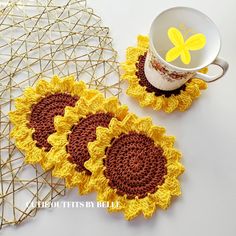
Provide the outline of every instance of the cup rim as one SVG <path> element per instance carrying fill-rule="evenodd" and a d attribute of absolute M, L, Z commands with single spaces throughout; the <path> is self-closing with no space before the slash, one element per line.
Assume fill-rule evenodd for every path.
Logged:
<path fill-rule="evenodd" d="M 218 56 L 221 49 L 221 36 L 218 28 L 216 25 L 207 15 L 200 11 L 194 8 L 182 6 L 177 6 L 179 7 L 174 7 L 166 9 L 156 16 L 152 22 L 149 34 L 149 38 L 151 49 L 155 52 L 155 56 L 157 56 L 160 61 L 164 64 L 165 64 L 169 67 L 177 71 L 191 72 L 200 70 L 201 69 L 210 65 L 217 57 Z M 218 35 L 219 43 L 219 47 L 214 57 L 211 61 L 212 62 L 207 62 L 197 67 L 189 68 L 179 67 L 172 64 L 163 59 L 159 54 L 154 46 L 152 39 L 154 24 L 157 19 L 158 18 L 163 14 L 169 11 L 171 11 L 175 9 L 185 9 L 197 12 L 197 13 L 202 15 L 203 16 L 212 24 L 213 24 Z"/>

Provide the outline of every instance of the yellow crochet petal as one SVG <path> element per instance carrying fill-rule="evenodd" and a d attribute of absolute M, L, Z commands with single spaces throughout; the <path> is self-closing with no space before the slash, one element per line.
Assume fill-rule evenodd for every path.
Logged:
<path fill-rule="evenodd" d="M 95 97 L 95 96 L 100 94 L 101 93 L 97 90 L 91 89 L 86 89 L 83 94 L 83 99 L 86 101 L 88 101 Z"/>
<path fill-rule="evenodd" d="M 180 175 L 184 172 L 184 168 L 183 165 L 176 161 L 175 162 L 168 164 L 167 168 L 168 174 L 169 177 L 174 178 L 178 177 Z"/>
<path fill-rule="evenodd" d="M 11 132 L 10 135 L 11 138 L 15 138 L 16 142 L 16 146 L 21 150 L 26 151 L 24 150 L 28 150 L 28 148 L 35 144 L 32 138 L 33 130 L 27 129 L 27 126 L 24 124 L 20 124 L 22 125 L 14 126 L 14 127 Z"/>
<path fill-rule="evenodd" d="M 91 183 L 98 192 L 97 199 L 99 201 L 103 201 L 103 200 L 107 201 L 109 200 L 104 198 L 104 193 L 107 188 L 108 184 L 108 180 L 103 174 L 104 169 L 103 164 L 101 160 L 102 160 L 101 158 L 96 161 L 90 159 L 84 164 L 87 164 L 86 167 L 89 170 L 93 169 L 93 176 L 90 176 L 93 178 L 90 178 Z"/>
<path fill-rule="evenodd" d="M 157 126 L 153 126 L 149 129 L 148 134 L 148 136 L 154 140 L 160 140 L 164 134 L 165 133 L 165 129 L 166 128 Z"/>
<path fill-rule="evenodd" d="M 113 113 L 113 112 L 115 113 L 117 111 L 119 103 L 118 99 L 115 97 L 110 97 L 112 98 L 108 98 L 104 103 L 105 110 L 106 108 L 108 111 Z"/>
<path fill-rule="evenodd" d="M 136 63 L 140 54 L 140 50 L 137 48 L 133 47 L 129 47 L 128 49 L 127 47 L 126 56 L 128 62 L 129 60 L 129 63 Z"/>
<path fill-rule="evenodd" d="M 149 200 L 149 198 L 145 198 L 143 199 L 132 199 L 127 205 L 124 211 L 125 219 L 127 220 L 131 220 L 138 216 L 141 212 L 142 212 L 145 218 L 147 219 L 151 217 L 155 211 L 156 210 L 156 206 L 155 202 Z"/>
<path fill-rule="evenodd" d="M 192 79 L 191 82 L 197 85 L 199 88 L 200 89 L 202 90 L 207 88 L 207 83 L 205 81 L 198 79 L 194 78 L 196 79 Z"/>
<path fill-rule="evenodd" d="M 104 96 L 100 93 L 99 93 L 89 100 L 86 100 L 82 98 L 83 99 L 80 99 L 85 101 L 86 104 L 87 102 L 88 109 L 89 109 L 94 112 L 100 111 L 104 110 L 104 104 L 105 100 Z"/>
<path fill-rule="evenodd" d="M 81 97 L 77 103 L 76 104 L 76 105 L 73 110 L 74 115 L 77 116 L 77 120 L 84 117 L 85 116 L 89 113 L 92 114 L 90 113 L 96 112 L 89 109 L 89 105 L 88 104 L 84 98 L 85 97 Z M 67 119 L 66 116 L 65 119 Z"/>
<path fill-rule="evenodd" d="M 38 148 L 37 147 L 32 145 L 32 149 L 27 152 L 25 156 L 25 162 L 29 164 L 39 163 L 45 156 L 45 152 L 42 149 Z"/>
<path fill-rule="evenodd" d="M 160 140 L 155 140 L 156 144 L 159 144 L 164 150 L 167 149 L 172 148 L 174 146 L 175 138 L 174 136 L 169 136 L 163 135 Z"/>
<path fill-rule="evenodd" d="M 39 80 L 36 85 L 36 90 L 35 88 L 36 93 L 41 95 L 43 96 L 49 94 L 47 93 L 51 93 L 52 89 L 53 89 L 52 84 L 44 80 Z"/>
<path fill-rule="evenodd" d="M 96 138 L 99 143 L 100 141 L 99 145 L 109 145 L 110 142 L 113 136 L 112 137 L 112 133 L 108 128 L 102 127 L 97 127 L 96 132 Z M 109 126 L 112 127 L 112 126 L 113 125 Z"/>
<path fill-rule="evenodd" d="M 89 143 L 88 146 L 90 156 L 93 155 L 95 156 L 96 154 L 97 159 L 102 158 L 104 156 L 105 152 L 102 148 L 96 147 L 99 146 L 95 144 L 97 143 Z M 93 163 L 90 163 L 93 161 L 88 161 L 84 163 L 84 166 L 88 169 L 94 168 L 93 167 Z"/>
<path fill-rule="evenodd" d="M 69 94 L 80 96 L 86 88 L 85 83 L 81 81 L 79 82 L 75 80 L 75 77 L 70 75 L 65 77 L 62 79 L 55 75 L 52 79 L 51 84 L 52 84 L 54 93 L 60 92 L 63 93 L 71 93 Z"/>
<path fill-rule="evenodd" d="M 88 192 L 92 186 L 90 186 L 88 185 L 90 176 L 87 175 L 83 172 L 77 172 L 74 168 L 70 175 L 66 177 L 66 186 L 67 188 L 78 187 L 81 194 L 84 194 Z"/>
<path fill-rule="evenodd" d="M 14 111 L 10 111 L 9 114 L 14 113 L 22 116 L 29 112 L 29 110 L 32 104 L 26 97 L 18 97 L 20 98 L 16 98 L 15 101 L 15 106 L 16 110 Z"/>
<path fill-rule="evenodd" d="M 121 74 L 121 80 L 125 80 L 123 79 L 131 81 L 137 77 L 135 76 L 134 78 L 133 74 L 134 75 L 135 72 L 136 74 L 136 68 L 135 64 L 122 63 L 120 64 Z"/>
<path fill-rule="evenodd" d="M 177 177 L 184 172 L 184 166 L 179 161 L 182 154 L 173 147 L 175 137 L 164 135 L 165 129 L 162 127 L 153 126 L 151 121 L 148 117 L 142 119 L 133 114 L 129 113 L 122 121 L 113 118 L 108 128 L 98 127 L 96 134 L 97 137 L 95 141 L 88 144 L 89 154 L 90 152 L 90 159 L 83 164 L 92 173 L 90 183 L 98 193 L 97 198 L 98 201 L 107 202 L 111 203 L 117 201 L 120 203 L 118 207 L 108 207 L 109 212 L 123 211 L 126 220 L 131 220 L 142 213 L 145 218 L 150 218 L 158 207 L 165 209 L 169 206 L 170 202 L 171 196 L 176 196 L 181 194 L 180 187 Z M 133 199 L 128 199 L 126 195 L 122 196 L 118 194 L 116 189 L 111 188 L 109 185 L 109 181 L 104 174 L 105 167 L 103 159 L 106 158 L 106 149 L 110 147 L 112 139 L 119 137 L 119 135 L 126 132 L 139 132 L 146 135 L 154 140 L 154 143 L 163 147 L 164 153 L 163 153 L 167 161 L 167 173 L 164 182 L 155 193 L 149 194 L 145 197 L 140 199 L 137 197 Z"/>
<path fill-rule="evenodd" d="M 56 116 L 54 119 L 54 126 L 57 131 L 62 133 L 68 130 L 72 127 L 73 123 L 70 123 L 70 121 L 74 120 L 70 118 L 66 118 L 62 116 Z M 48 139 L 49 141 L 50 143 L 50 135 Z"/>
<path fill-rule="evenodd" d="M 27 113 L 24 113 L 28 111 L 27 110 L 21 109 L 17 109 L 19 110 L 12 111 L 8 113 L 9 117 L 11 121 L 14 125 L 21 124 L 22 122 L 26 122 L 27 117 Z"/>
<path fill-rule="evenodd" d="M 60 149 L 55 146 L 52 146 L 54 147 L 50 150 L 51 151 L 47 153 L 47 162 L 50 167 L 53 167 L 55 165 L 60 165 L 60 164 L 65 162 L 66 161 L 67 161 L 68 156 L 69 156 L 67 152 L 66 151 L 65 145 L 64 147 Z"/>
<path fill-rule="evenodd" d="M 168 176 L 165 180 L 165 183 L 163 185 L 164 188 L 169 190 L 171 195 L 173 196 L 177 196 L 181 195 L 181 190 L 179 181 L 177 179 L 169 177 Z"/>
<path fill-rule="evenodd" d="M 30 133 L 30 130 L 26 130 L 26 126 L 21 125 L 21 126 L 14 127 L 11 132 L 10 136 L 13 137 L 15 137 L 17 141 L 18 140 L 22 140 L 28 137 L 29 136 L 31 136 L 33 132 L 31 131 Z"/>
<path fill-rule="evenodd" d="M 44 171 L 47 171 L 53 168 L 54 164 L 53 166 L 52 164 L 49 160 L 47 155 L 44 155 L 44 153 L 43 153 L 44 157 L 40 160 L 37 162 L 39 162 L 41 166 Z"/>
<path fill-rule="evenodd" d="M 141 213 L 142 209 L 139 203 L 136 199 L 131 199 L 133 200 L 130 200 L 126 207 L 124 211 L 124 215 L 126 220 L 131 220 L 138 216 Z"/>
<path fill-rule="evenodd" d="M 56 75 L 54 75 L 51 81 L 53 88 L 53 93 L 57 93 L 61 92 L 61 79 Z"/>
<path fill-rule="evenodd" d="M 88 193 L 92 192 L 94 188 L 93 189 L 93 185 L 90 182 L 90 176 L 84 174 L 79 180 L 81 182 L 78 184 L 74 181 L 73 185 L 71 186 L 74 187 L 78 186 L 79 192 L 82 195 L 88 194 Z M 78 181 L 78 177 L 76 180 Z"/>
<path fill-rule="evenodd" d="M 54 75 L 51 80 L 52 85 L 54 88 L 59 85 L 61 81 L 58 75 Z"/>
<path fill-rule="evenodd" d="M 155 99 L 153 106 L 152 106 L 154 110 L 160 110 L 164 108 L 165 107 L 167 107 L 165 105 L 165 101 L 164 96 L 156 96 Z M 166 110 L 167 108 L 164 109 Z"/>
<path fill-rule="evenodd" d="M 172 96 L 168 98 L 164 98 L 163 109 L 166 113 L 170 113 L 172 112 L 178 107 L 179 103 L 179 102 L 173 94 Z"/>
<path fill-rule="evenodd" d="M 149 46 L 149 38 L 147 36 L 139 35 L 137 39 L 137 43 L 138 47 L 141 47 L 147 49 Z"/>
<path fill-rule="evenodd" d="M 64 162 L 56 165 L 55 166 L 52 172 L 52 175 L 59 178 L 65 178 L 72 174 L 75 167 L 76 166 L 72 164 L 67 161 Z"/>
<path fill-rule="evenodd" d="M 142 95 L 143 99 L 143 100 L 140 101 L 140 105 L 143 107 L 147 106 L 152 105 L 155 103 L 155 94 L 153 93 L 146 93 L 143 97 Z"/>
<path fill-rule="evenodd" d="M 111 128 L 115 129 L 118 128 L 117 125 L 122 129 L 126 131 L 130 131 L 131 128 L 135 120 L 137 120 L 137 116 L 133 113 L 128 113 L 121 123 L 116 120 L 117 119 L 112 119 L 110 124 Z"/>
<path fill-rule="evenodd" d="M 74 76 L 68 76 L 64 78 L 61 83 L 61 92 L 63 93 L 67 92 L 68 93 L 72 93 L 73 91 L 74 86 L 75 82 Z"/>
<path fill-rule="evenodd" d="M 143 133 L 141 132 L 148 133 L 152 126 L 152 119 L 149 117 L 144 118 L 140 119 L 136 124 L 135 122 L 131 128 L 138 130 L 136 131 Z"/>
<path fill-rule="evenodd" d="M 58 133 L 55 133 L 49 136 L 48 138 L 48 142 L 54 146 L 61 147 L 67 145 L 68 142 L 67 137 L 65 134 L 66 133 L 62 133 L 56 132 Z M 62 117 L 58 117 L 56 118 L 60 118 Z M 69 129 L 68 130 L 69 132 Z"/>
<path fill-rule="evenodd" d="M 165 209 L 170 205 L 171 195 L 170 191 L 168 190 L 167 190 L 161 186 L 156 193 L 150 195 L 150 198 L 154 200 L 161 209 Z"/>
<path fill-rule="evenodd" d="M 78 187 L 79 191 L 80 194 L 82 195 L 90 193 L 93 189 L 93 186 L 90 184 L 89 179 L 90 181 L 90 176 L 85 174 L 85 172 L 78 172 L 74 169 L 74 165 L 73 167 L 69 165 L 69 161 L 68 163 L 69 167 L 72 167 L 72 169 L 70 169 L 70 173 L 67 175 L 62 175 L 62 177 L 64 177 L 66 181 L 66 187 L 69 188 Z M 59 174 L 63 173 L 62 168 L 59 172 Z M 66 165 L 65 163 L 64 165 Z"/>
<path fill-rule="evenodd" d="M 127 95 L 140 99 L 140 101 L 143 101 L 144 95 L 146 91 L 145 88 L 137 84 L 133 84 L 133 87 L 132 85 L 128 88 L 126 92 L 127 94 Z"/>
<path fill-rule="evenodd" d="M 104 103 L 104 109 L 108 112 L 113 113 L 111 114 L 116 114 L 116 117 L 121 120 L 124 118 L 128 111 L 128 106 L 126 105 L 119 105 L 119 102 L 117 98 L 115 97 L 110 97 L 112 98 L 108 98 Z"/>
<path fill-rule="evenodd" d="M 142 204 L 142 211 L 145 218 L 147 219 L 151 218 L 153 214 L 156 210 L 157 207 L 155 202 L 151 201 L 150 196 L 149 198 L 145 198 L 146 201 L 143 201 Z"/>
<path fill-rule="evenodd" d="M 77 108 L 71 107 L 70 108 L 69 106 L 65 108 L 64 117 L 67 121 L 67 122 L 72 123 L 77 122 L 80 117 L 80 115 Z"/>
<path fill-rule="evenodd" d="M 30 108 L 32 105 L 33 104 L 34 104 L 39 101 L 42 97 L 42 95 L 41 94 L 37 94 L 34 88 L 33 88 L 30 87 L 26 88 L 23 94 L 24 98 L 23 96 L 23 101 L 25 101 L 25 105 Z M 18 106 L 18 101 L 20 100 L 16 99 L 16 109 L 18 109 L 17 104 Z"/>
<path fill-rule="evenodd" d="M 109 202 L 113 201 L 115 193 L 114 189 L 110 188 L 109 186 L 105 186 L 103 190 L 103 195 L 99 197 L 101 198 L 102 196 L 102 199 L 105 199 Z"/>
<path fill-rule="evenodd" d="M 174 161 L 174 163 L 180 160 L 181 156 L 181 153 L 175 149 L 171 148 L 168 148 L 164 150 L 164 154 L 167 159 L 168 159 L 168 163 L 173 163 Z"/>
<path fill-rule="evenodd" d="M 179 96 L 178 95 L 179 104 L 178 108 L 180 111 L 184 111 L 188 109 L 190 106 L 192 102 L 191 96 L 186 92 L 184 91 L 183 90 Z"/>
<path fill-rule="evenodd" d="M 84 173 L 81 173 L 74 170 L 72 170 L 71 175 L 66 177 L 66 186 L 67 188 L 71 188 L 79 186 L 79 184 L 83 181 L 84 177 Z"/>
<path fill-rule="evenodd" d="M 109 210 L 107 211 L 111 213 L 114 212 L 119 212 L 125 209 L 126 205 L 126 198 L 124 196 L 120 196 L 115 193 L 115 191 L 114 191 L 110 199 L 108 199 L 108 201 L 110 204 L 107 210 Z M 112 198 L 112 202 L 111 200 Z"/>
<path fill-rule="evenodd" d="M 192 83 L 187 83 L 186 85 L 186 89 L 185 89 L 187 93 L 191 96 L 192 99 L 196 98 L 200 96 L 200 90 L 198 86 L 196 84 Z"/>
<path fill-rule="evenodd" d="M 82 81 L 81 81 L 74 83 L 74 84 L 71 89 L 71 93 L 73 96 L 78 95 L 76 96 L 80 95 L 79 96 L 83 95 L 83 94 L 86 89 L 86 84 Z"/>

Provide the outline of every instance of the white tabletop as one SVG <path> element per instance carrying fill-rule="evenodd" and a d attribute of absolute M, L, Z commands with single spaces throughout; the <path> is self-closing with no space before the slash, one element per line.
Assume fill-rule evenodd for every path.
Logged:
<path fill-rule="evenodd" d="M 121 99 L 122 103 L 129 104 L 130 110 L 141 116 L 151 116 L 155 124 L 165 126 L 168 134 L 175 135 L 177 139 L 176 147 L 182 151 L 183 155 L 182 161 L 186 170 L 181 178 L 182 196 L 173 201 L 168 211 L 159 210 L 150 220 L 145 220 L 141 217 L 131 222 L 124 221 L 122 214 L 108 214 L 105 209 L 95 208 L 87 208 L 73 209 L 69 208 L 47 209 L 42 210 L 32 219 L 26 223 L 16 227 L 9 227 L 2 230 L 1 234 L 10 236 L 14 235 L 37 236 L 53 234 L 58 236 L 71 235 L 95 235 L 99 236 L 118 235 L 128 236 L 132 235 L 189 236 L 209 235 L 220 236 L 224 235 L 235 236 L 236 232 L 235 216 L 236 208 L 236 148 L 236 139 L 235 135 L 236 127 L 236 77 L 235 62 L 236 27 L 235 0 L 218 1 L 212 0 L 180 0 L 174 1 L 166 0 L 162 1 L 152 0 L 121 0 L 117 1 L 105 0 L 88 0 L 88 3 L 103 20 L 104 24 L 110 28 L 114 43 L 114 47 L 118 52 L 120 61 L 125 61 L 125 48 L 135 44 L 137 34 L 147 34 L 153 18 L 164 9 L 176 6 L 187 6 L 199 9 L 208 15 L 219 26 L 223 43 L 220 55 L 229 61 L 230 68 L 224 79 L 209 85 L 209 87 L 187 112 L 181 113 L 166 114 L 162 112 L 156 112 L 149 108 L 141 108 L 135 100 L 125 95 L 125 85 Z M 87 196 L 79 196 L 75 190 L 61 200 L 82 201 L 95 201 L 95 193 Z"/>

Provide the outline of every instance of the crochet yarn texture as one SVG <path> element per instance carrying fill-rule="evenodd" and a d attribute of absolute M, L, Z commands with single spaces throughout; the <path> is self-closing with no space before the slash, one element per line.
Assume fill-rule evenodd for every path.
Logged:
<path fill-rule="evenodd" d="M 166 160 L 163 154 L 163 149 L 159 146 L 155 146 L 153 140 L 145 135 L 134 132 L 129 132 L 131 133 L 121 135 L 117 138 L 113 140 L 110 147 L 106 151 L 106 157 L 103 164 L 107 168 L 104 170 L 104 174 L 109 181 L 109 186 L 114 189 L 117 189 L 116 193 L 122 196 L 126 194 L 128 199 L 133 199 L 137 196 L 139 198 L 143 198 L 147 196 L 147 193 L 153 193 L 157 190 L 158 186 L 164 182 L 164 177 L 166 173 Z"/>
<path fill-rule="evenodd" d="M 86 90 L 74 107 L 66 107 L 64 116 L 56 116 L 54 120 L 54 124 L 56 131 L 55 133 L 49 136 L 48 141 L 52 146 L 51 150 L 48 153 L 48 168 L 54 167 L 52 171 L 53 176 L 65 179 L 67 187 L 78 187 L 80 194 L 85 194 L 91 192 L 94 186 L 90 184 L 91 172 L 84 167 L 84 162 L 88 160 L 90 157 L 87 147 L 88 143 L 96 139 L 96 128 L 99 126 L 107 127 L 112 119 L 123 120 L 128 111 L 128 107 L 125 105 L 120 105 L 117 98 L 113 97 L 106 99 L 104 97 L 98 90 Z"/>
<path fill-rule="evenodd" d="M 177 177 L 184 172 L 184 167 L 179 161 L 181 157 L 181 153 L 174 148 L 174 137 L 165 135 L 165 128 L 152 125 L 151 118 L 139 118 L 135 115 L 130 113 L 121 121 L 112 118 L 108 128 L 102 127 L 98 127 L 96 133 L 97 137 L 95 141 L 88 144 L 90 159 L 84 163 L 85 167 L 92 173 L 90 183 L 98 193 L 96 200 L 110 203 L 108 209 L 110 212 L 123 211 L 126 219 L 131 220 L 142 213 L 145 218 L 150 218 L 158 207 L 165 209 L 170 205 L 171 196 L 177 196 L 181 195 L 180 184 Z M 113 207 L 112 202 L 119 202 L 118 206 Z"/>
<path fill-rule="evenodd" d="M 149 46 L 149 39 L 147 36 L 143 36 L 139 35 L 137 39 L 137 47 L 128 47 L 126 54 L 126 61 L 120 65 L 124 72 L 121 78 L 128 81 L 129 86 L 126 92 L 129 96 L 133 97 L 138 100 L 141 107 L 151 106 L 155 110 L 162 110 L 167 113 L 170 113 L 176 110 L 183 111 L 187 110 L 191 105 L 193 101 L 201 95 L 200 89 L 201 90 L 207 89 L 207 84 L 202 80 L 194 78 L 190 80 L 183 86 L 178 90 L 172 91 L 172 93 L 167 92 L 155 89 L 151 84 L 147 81 L 143 71 L 143 62 L 144 58 Z M 207 68 L 203 68 L 200 72 L 205 73 L 207 72 Z"/>
<path fill-rule="evenodd" d="M 57 115 L 62 115 L 64 114 L 64 110 L 66 106 L 75 106 L 76 101 L 79 99 L 77 96 L 71 96 L 70 94 L 62 93 L 55 93 L 57 94 L 52 94 L 42 99 L 36 104 L 32 105 L 31 112 L 29 120 L 29 126 L 33 129 L 35 129 L 35 132 L 33 134 L 33 139 L 36 140 L 36 146 L 40 148 L 44 148 L 46 150 L 44 151 L 49 151 L 51 147 L 51 146 L 47 141 L 48 136 L 53 133 L 55 132 L 54 123 L 54 117 Z"/>
<path fill-rule="evenodd" d="M 78 124 L 73 126 L 71 130 L 71 132 L 68 136 L 68 143 L 66 147 L 67 151 L 70 155 L 67 159 L 72 163 L 76 164 L 76 171 L 81 172 L 85 171 L 87 175 L 91 173 L 84 167 L 84 162 L 89 159 L 89 154 L 87 148 L 87 144 L 90 142 L 94 141 L 96 138 L 96 130 L 97 126 L 108 127 L 109 124 L 111 119 L 112 119 L 113 115 L 108 113 L 95 113 L 97 114 L 93 114 L 89 115 L 84 118 L 80 119 L 79 123 Z"/>
<path fill-rule="evenodd" d="M 14 126 L 10 137 L 15 139 L 15 143 L 18 148 L 25 153 L 25 162 L 31 164 L 40 163 L 44 169 L 47 169 L 47 156 L 52 146 L 47 141 L 48 136 L 56 131 L 53 124 L 54 117 L 57 115 L 63 115 L 66 106 L 74 106 L 79 98 L 81 97 L 86 87 L 85 83 L 81 81 L 75 81 L 74 77 L 72 76 L 65 77 L 61 79 L 57 76 L 54 76 L 49 82 L 45 80 L 39 80 L 34 89 L 32 86 L 25 89 L 23 96 L 16 99 L 15 104 L 16 110 L 9 112 L 9 117 Z"/>

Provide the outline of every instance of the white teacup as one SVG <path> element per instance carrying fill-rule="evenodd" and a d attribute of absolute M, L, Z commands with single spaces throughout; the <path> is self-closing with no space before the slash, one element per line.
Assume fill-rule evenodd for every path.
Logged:
<path fill-rule="evenodd" d="M 216 26 L 209 17 L 197 10 L 185 7 L 175 7 L 165 11 L 156 17 L 152 24 L 149 36 L 150 40 L 150 44 L 145 63 L 144 71 L 148 81 L 154 86 L 159 89 L 168 91 L 176 89 L 180 87 L 193 77 L 202 79 L 207 82 L 212 82 L 221 78 L 226 72 L 228 68 L 228 63 L 224 60 L 218 57 L 221 45 L 221 41 L 219 32 Z M 203 33 L 206 37 L 206 44 L 204 48 L 198 51 L 190 51 L 191 55 L 191 62 L 186 66 L 179 58 L 169 64 L 165 59 L 166 52 L 174 46 L 169 39 L 167 32 L 170 27 L 183 28 L 188 37 L 196 33 Z M 204 74 L 199 72 L 202 68 L 209 66 L 210 64 L 214 64 L 220 67 L 221 69 L 220 73 L 213 75 Z"/>

